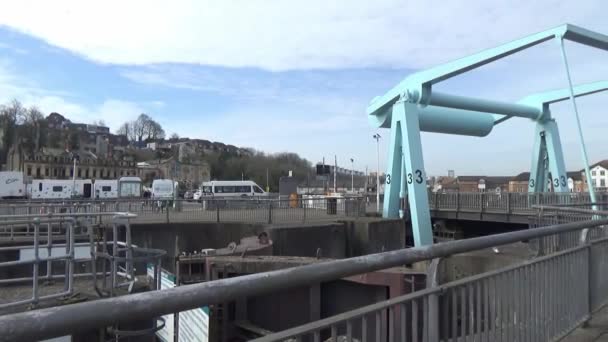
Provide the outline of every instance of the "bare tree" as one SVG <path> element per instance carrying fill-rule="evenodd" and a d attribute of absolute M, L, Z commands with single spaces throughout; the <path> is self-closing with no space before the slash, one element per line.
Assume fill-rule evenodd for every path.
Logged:
<path fill-rule="evenodd" d="M 150 140 L 163 139 L 165 136 L 165 132 L 161 125 L 146 114 L 141 113 L 136 120 L 124 123 L 117 132 L 119 134 L 125 135 L 132 141 L 136 141 L 140 142 Z"/>
<path fill-rule="evenodd" d="M 105 121 L 102 119 L 98 119 L 100 120 L 94 120 L 92 123 L 92 125 L 98 126 L 102 126 L 105 127 L 106 125 Z"/>
<path fill-rule="evenodd" d="M 178 134 L 176 133 L 172 133 L 170 137 L 170 140 L 178 140 L 180 138 Z"/>

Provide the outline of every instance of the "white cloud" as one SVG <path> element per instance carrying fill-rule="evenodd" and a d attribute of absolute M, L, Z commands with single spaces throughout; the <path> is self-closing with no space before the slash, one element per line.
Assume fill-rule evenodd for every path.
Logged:
<path fill-rule="evenodd" d="M 25 106 L 36 106 L 46 115 L 52 112 L 58 112 L 75 122 L 89 123 L 101 119 L 114 131 L 124 122 L 136 118 L 140 113 L 145 112 L 150 108 L 159 108 L 165 104 L 161 101 L 153 101 L 143 104 L 116 99 L 107 99 L 100 103 L 94 104 L 84 104 L 74 99 L 74 95 L 67 92 L 46 90 L 38 85 L 25 75 L 18 75 L 12 68 L 12 62 L 7 59 L 0 59 L 0 103 L 6 103 L 14 99 L 18 100 Z"/>
<path fill-rule="evenodd" d="M 355 0 L 328 1 L 322 0 L 297 1 L 265 0 L 201 1 L 193 0 L 171 1 L 107 1 L 95 3 L 73 0 L 45 2 L 24 0 L 0 4 L 0 23 L 41 38 L 52 44 L 104 63 L 141 64 L 171 62 L 236 67 L 258 67 L 271 70 L 380 66 L 418 68 L 449 60 L 538 31 L 569 22 L 606 32 L 608 25 L 604 17 L 608 4 L 601 0 L 572 1 L 554 0 L 530 1 L 526 0 L 464 1 L 460 0 L 426 1 L 383 0 L 377 1 Z"/>

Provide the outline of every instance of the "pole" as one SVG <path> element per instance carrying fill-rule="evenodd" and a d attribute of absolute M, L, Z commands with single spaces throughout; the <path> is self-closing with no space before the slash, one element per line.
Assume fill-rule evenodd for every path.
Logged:
<path fill-rule="evenodd" d="M 337 155 L 335 155 L 334 173 L 334 193 L 337 193 Z"/>
<path fill-rule="evenodd" d="M 563 37 L 558 37 L 562 58 L 564 65 L 567 77 L 568 87 L 570 94 L 570 98 L 575 115 L 578 131 L 581 152 L 584 165 L 585 175 L 587 182 L 591 201 L 593 204 L 597 203 L 594 188 L 592 181 L 586 149 L 577 105 L 574 94 L 572 81 L 568 64 L 564 43 Z M 597 206 L 593 205 L 593 209 L 597 211 Z"/>
<path fill-rule="evenodd" d="M 76 193 L 76 184 L 75 180 L 76 176 L 76 159 L 74 155 L 73 158 L 73 182 L 72 193 L 72 197 L 75 197 Z"/>
<path fill-rule="evenodd" d="M 378 133 L 373 136 L 376 139 L 377 143 L 377 162 L 376 183 L 376 207 L 378 214 L 380 211 L 380 192 L 379 194 L 380 188 L 380 179 L 379 175 L 380 165 L 380 160 L 379 153 L 380 155 L 379 148 L 379 140 L 381 137 Z"/>
<path fill-rule="evenodd" d="M 354 160 L 355 159 L 351 158 L 351 192 L 354 192 Z"/>
<path fill-rule="evenodd" d="M 269 170 L 270 169 L 266 168 L 266 192 L 269 192 Z"/>

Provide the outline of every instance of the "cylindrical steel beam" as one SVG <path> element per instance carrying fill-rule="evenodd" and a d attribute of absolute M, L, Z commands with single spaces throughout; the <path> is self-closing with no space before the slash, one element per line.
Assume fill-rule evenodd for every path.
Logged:
<path fill-rule="evenodd" d="M 494 118 L 492 114 L 448 108 L 432 106 L 419 109 L 419 119 L 420 131 L 429 132 L 481 137 L 488 135 L 494 127 Z M 392 110 L 386 111 L 381 115 L 368 115 L 368 120 L 371 125 L 376 127 L 391 128 Z"/>
<path fill-rule="evenodd" d="M 448 94 L 437 92 L 432 92 L 428 105 L 460 109 L 473 111 L 506 115 L 527 118 L 535 120 L 540 118 L 542 115 L 542 111 L 540 108 L 519 104 L 467 97 Z"/>
<path fill-rule="evenodd" d="M 237 277 L 197 284 L 181 286 L 165 290 L 141 293 L 14 314 L 0 317 L 0 341 L 38 340 L 67 335 L 116 323 L 150 318 L 196 308 L 206 305 L 226 302 L 239 298 L 260 295 L 299 286 L 309 285 L 425 260 L 527 240 L 544 236 L 603 225 L 608 225 L 608 219 L 578 222 L 449 242 L 320 263 L 280 270 Z"/>

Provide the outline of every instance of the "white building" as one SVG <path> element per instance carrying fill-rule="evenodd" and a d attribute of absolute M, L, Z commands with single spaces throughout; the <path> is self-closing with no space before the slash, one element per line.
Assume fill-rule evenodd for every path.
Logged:
<path fill-rule="evenodd" d="M 591 175 L 592 183 L 595 189 L 605 190 L 608 186 L 608 160 L 603 160 L 590 166 Z M 584 173 L 584 169 L 582 172 Z"/>

